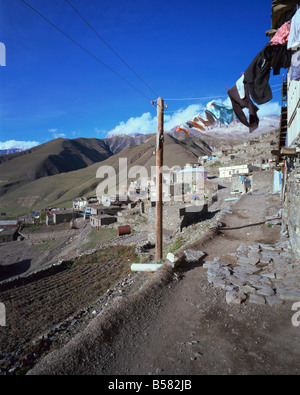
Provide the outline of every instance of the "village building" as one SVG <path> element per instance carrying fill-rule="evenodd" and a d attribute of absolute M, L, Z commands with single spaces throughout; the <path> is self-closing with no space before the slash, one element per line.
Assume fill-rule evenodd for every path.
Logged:
<path fill-rule="evenodd" d="M 6 243 L 14 241 L 16 241 L 19 235 L 18 232 L 18 227 L 9 227 L 7 228 L 1 228 L 0 231 L 0 244 L 2 243 Z"/>
<path fill-rule="evenodd" d="M 87 199 L 82 197 L 83 198 L 78 198 L 73 201 L 73 208 L 76 209 L 80 210 L 84 210 L 84 209 L 87 205 L 88 204 L 88 200 Z"/>
<path fill-rule="evenodd" d="M 249 164 L 246 164 L 242 165 L 235 165 L 227 167 L 223 167 L 219 168 L 219 177 L 222 179 L 227 178 L 231 178 L 237 175 L 245 175 L 245 176 L 249 175 L 255 170 L 259 170 L 258 166 L 254 166 Z"/>
<path fill-rule="evenodd" d="M 75 211 L 71 209 L 72 210 L 67 210 L 53 211 L 47 214 L 46 217 L 46 225 L 59 225 L 59 224 L 71 222 L 71 221 L 76 219 L 77 218 L 82 217 L 82 214 Z"/>
<path fill-rule="evenodd" d="M 117 218 L 118 217 L 106 214 L 105 214 L 101 215 L 93 216 L 90 217 L 90 224 L 91 226 L 96 228 L 99 227 L 108 226 L 112 224 L 117 222 Z"/>
<path fill-rule="evenodd" d="M 2 220 L 4 221 L 0 221 L 0 229 L 17 228 L 19 227 L 20 223 L 20 221 L 18 220 Z"/>

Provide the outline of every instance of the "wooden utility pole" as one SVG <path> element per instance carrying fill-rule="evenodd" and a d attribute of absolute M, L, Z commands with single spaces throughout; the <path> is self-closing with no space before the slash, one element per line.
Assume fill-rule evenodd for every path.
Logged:
<path fill-rule="evenodd" d="M 164 101 L 162 98 L 158 98 L 157 105 L 157 133 L 156 156 L 156 168 L 157 166 L 156 175 L 156 238 L 156 261 L 162 259 L 163 241 L 163 213 L 162 190 L 162 176 L 163 156 L 164 134 Z"/>

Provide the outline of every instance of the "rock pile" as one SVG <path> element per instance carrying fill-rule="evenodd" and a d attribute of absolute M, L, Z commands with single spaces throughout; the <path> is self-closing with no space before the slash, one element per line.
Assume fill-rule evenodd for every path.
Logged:
<path fill-rule="evenodd" d="M 279 305 L 286 301 L 295 301 L 300 300 L 300 264 L 294 258 L 288 241 L 282 241 L 274 245 L 260 244 L 247 245 L 242 244 L 238 247 L 237 252 L 228 254 L 233 256 L 236 261 L 234 264 L 221 261 L 220 257 L 215 257 L 213 261 L 206 261 L 202 267 L 207 268 L 208 281 L 216 287 L 226 290 L 226 299 L 227 303 L 240 304 L 247 300 L 251 303 L 260 304 L 268 304 L 272 306 Z"/>

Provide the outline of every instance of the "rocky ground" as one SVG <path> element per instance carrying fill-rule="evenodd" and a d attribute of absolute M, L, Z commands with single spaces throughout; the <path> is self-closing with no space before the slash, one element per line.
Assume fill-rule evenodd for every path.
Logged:
<path fill-rule="evenodd" d="M 299 374 L 300 351 L 299 346 L 300 334 L 299 327 L 292 324 L 295 312 L 292 308 L 295 301 L 299 301 L 299 263 L 294 260 L 286 238 L 282 238 L 280 225 L 269 226 L 267 217 L 278 217 L 280 206 L 279 197 L 271 195 L 245 195 L 231 207 L 219 220 L 219 230 L 211 229 L 188 245 L 183 246 L 178 252 L 183 254 L 186 248 L 205 252 L 205 257 L 198 262 L 184 263 L 175 271 L 166 265 L 154 275 L 147 278 L 139 292 L 125 296 L 120 293 L 107 308 L 90 321 L 89 325 L 63 347 L 40 359 L 29 374 L 86 374 L 103 375 L 124 374 L 147 375 L 258 374 Z"/>

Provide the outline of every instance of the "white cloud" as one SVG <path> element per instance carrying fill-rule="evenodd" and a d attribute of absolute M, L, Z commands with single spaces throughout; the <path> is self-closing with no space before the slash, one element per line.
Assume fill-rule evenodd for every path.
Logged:
<path fill-rule="evenodd" d="M 280 115 L 281 111 L 281 105 L 277 102 L 269 102 L 263 105 L 259 106 L 258 106 L 260 110 L 259 109 L 258 116 L 260 117 L 274 115 Z"/>
<path fill-rule="evenodd" d="M 35 146 L 40 145 L 40 143 L 35 141 L 24 141 L 8 140 L 10 141 L 0 142 L 0 149 L 3 150 L 7 149 L 16 148 L 22 149 L 24 150 L 29 149 Z"/>
<path fill-rule="evenodd" d="M 139 117 L 133 117 L 129 119 L 125 122 L 120 122 L 115 128 L 108 132 L 107 136 L 109 137 L 117 135 L 126 135 L 138 133 L 143 134 L 155 133 L 157 129 L 157 117 L 152 115 L 148 112 L 143 114 Z M 176 111 L 171 115 L 168 114 L 166 109 L 164 127 L 167 132 L 174 127 L 184 122 L 189 120 L 204 108 L 200 105 L 191 105 L 184 109 L 180 109 Z"/>
<path fill-rule="evenodd" d="M 132 117 L 125 122 L 120 122 L 115 128 L 110 131 L 107 136 L 110 137 L 118 135 L 127 135 L 135 133 L 146 134 L 155 132 L 157 125 L 156 117 L 152 117 L 152 115 L 148 112 L 139 117 Z"/>
<path fill-rule="evenodd" d="M 53 139 L 62 138 L 66 138 L 66 137 L 65 133 L 58 132 L 58 129 L 56 128 L 51 128 L 53 129 L 48 129 L 48 132 L 52 133 L 53 137 Z"/>
<path fill-rule="evenodd" d="M 66 138 L 66 135 L 63 133 L 53 133 L 53 137 L 54 139 L 61 138 Z"/>

